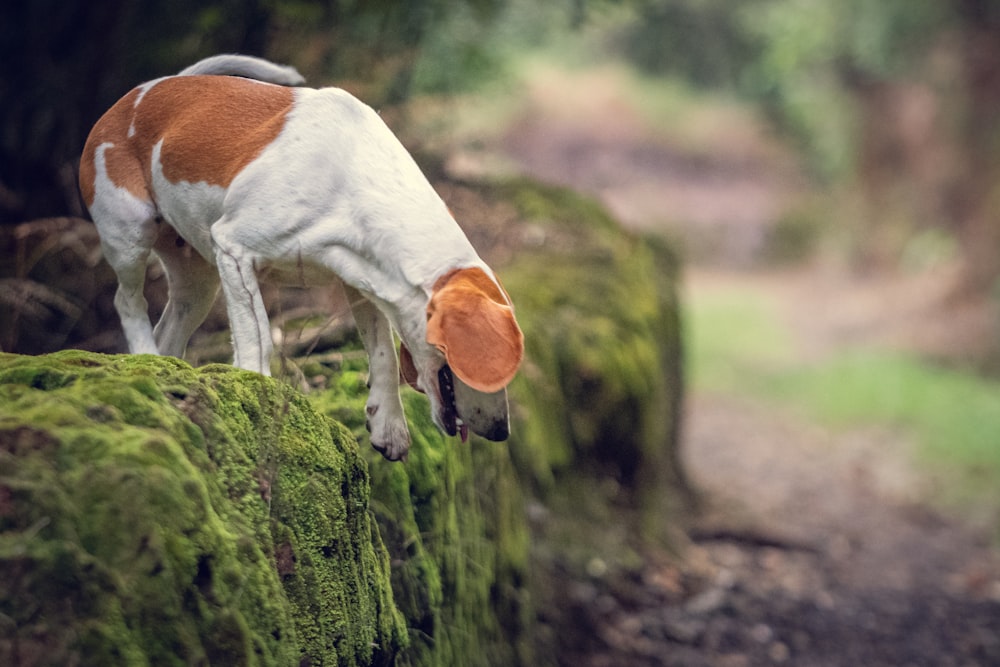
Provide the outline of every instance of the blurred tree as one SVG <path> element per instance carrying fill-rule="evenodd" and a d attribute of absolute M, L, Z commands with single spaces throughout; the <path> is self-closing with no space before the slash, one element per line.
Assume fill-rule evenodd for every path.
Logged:
<path fill-rule="evenodd" d="M 709 87 L 736 87 L 742 75 L 744 64 L 759 49 L 753 36 L 740 25 L 738 9 L 758 6 L 761 0 L 634 0 L 636 15 L 621 32 L 616 41 L 623 54 L 645 71 L 652 74 L 680 76 L 697 85 Z"/>
<path fill-rule="evenodd" d="M 996 0 L 951 0 L 957 19 L 961 78 L 958 86 L 963 93 L 957 117 L 958 141 L 961 148 L 961 158 L 951 198 L 954 203 L 954 217 L 959 227 L 966 256 L 969 260 L 968 285 L 969 289 L 991 289 L 996 295 L 1000 289 L 1000 189 L 1000 3 Z"/>
<path fill-rule="evenodd" d="M 862 261 L 892 261 L 904 253 L 908 239 L 921 229 L 943 229 L 956 237 L 963 251 L 966 273 L 965 290 L 995 289 L 1000 270 L 1000 68 L 1000 3 L 995 0 L 845 0 L 834 4 L 820 0 L 768 0 L 741 15 L 746 29 L 760 38 L 761 52 L 752 64 L 749 89 L 803 142 L 822 175 L 848 185 L 860 195 L 859 246 Z"/>
<path fill-rule="evenodd" d="M 829 177 L 854 168 L 856 111 L 850 97 L 883 83 L 911 76 L 919 70 L 937 36 L 952 24 L 948 6 L 939 0 L 845 0 L 835 3 L 818 0 L 764 0 L 742 8 L 738 15 L 742 29 L 755 37 L 759 50 L 745 65 L 744 91 L 762 101 L 783 126 L 800 138 L 821 174 Z"/>

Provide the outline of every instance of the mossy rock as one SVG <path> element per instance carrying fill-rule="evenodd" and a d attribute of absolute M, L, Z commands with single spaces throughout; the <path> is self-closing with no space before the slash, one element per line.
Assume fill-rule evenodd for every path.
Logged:
<path fill-rule="evenodd" d="M 0 665 L 19 657 L 45 664 L 261 664 L 532 665 L 555 663 L 553 635 L 572 636 L 571 619 L 559 617 L 560 597 L 596 557 L 626 566 L 644 540 L 666 541 L 685 487 L 676 452 L 682 390 L 675 257 L 662 244 L 625 233 L 596 203 L 565 190 L 517 180 L 500 183 L 438 183 L 459 221 L 476 221 L 466 231 L 500 274 L 514 300 L 527 343 L 527 358 L 511 389 L 513 434 L 508 444 L 444 437 L 431 423 L 425 397 L 403 389 L 413 445 L 408 463 L 391 465 L 369 449 L 364 426 L 367 363 L 357 350 L 294 361 L 300 379 L 322 377 L 326 387 L 305 397 L 282 383 L 217 364 L 195 370 L 179 360 L 66 352 L 38 358 L 0 355 Z"/>
<path fill-rule="evenodd" d="M 678 289 L 679 261 L 665 241 L 628 234 L 599 204 L 568 189 L 543 185 L 530 180 L 517 179 L 498 183 L 462 183 L 458 201 L 476 200 L 477 210 L 493 210 L 493 217 L 504 221 L 504 237 L 494 240 L 498 247 L 516 249 L 506 252 L 498 271 L 514 301 L 526 341 L 526 359 L 510 390 L 515 403 L 512 449 L 519 467 L 542 499 L 579 491 L 580 495 L 630 507 L 644 536 L 656 539 L 669 539 L 659 528 L 689 493 L 678 453 L 683 394 L 681 329 Z"/>
<path fill-rule="evenodd" d="M 426 398 L 408 390 L 405 397 L 414 442 L 409 464 L 390 464 L 372 452 L 360 455 L 352 430 L 364 439 L 365 360 L 349 353 L 334 369 L 313 363 L 309 374 L 326 373 L 330 386 L 305 398 L 283 383 L 219 364 L 195 369 L 176 359 L 142 356 L 106 356 L 70 351 L 42 357 L 0 355 L 0 619 L 0 663 L 37 660 L 42 664 L 326 664 L 467 665 L 530 664 L 530 605 L 524 586 L 528 539 L 521 494 L 506 445 L 477 440 L 465 445 L 442 435 L 431 422 Z"/>
<path fill-rule="evenodd" d="M 388 558 L 369 510 L 370 479 L 353 437 L 344 427 L 318 414 L 298 392 L 268 378 L 216 364 L 196 370 L 176 359 L 142 356 L 107 356 L 71 351 L 40 357 L 0 355 L 0 664 L 167 665 L 171 664 L 294 665 L 365 665 L 389 661 L 408 641 L 402 619 L 392 601 Z"/>

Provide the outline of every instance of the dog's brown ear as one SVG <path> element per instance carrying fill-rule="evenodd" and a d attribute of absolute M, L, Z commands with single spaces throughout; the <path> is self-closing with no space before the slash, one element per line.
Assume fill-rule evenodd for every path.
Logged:
<path fill-rule="evenodd" d="M 400 342 L 400 352 L 399 356 L 400 368 L 400 383 L 405 382 L 418 391 L 423 391 L 417 386 L 418 376 L 418 372 L 407 347 Z"/>
<path fill-rule="evenodd" d="M 443 352 L 453 373 L 467 385 L 481 392 L 492 393 L 504 388 L 513 378 L 523 357 L 523 335 L 515 319 L 511 302 L 505 291 L 480 268 L 469 268 L 455 271 L 439 279 L 427 309 L 428 318 L 427 341 Z"/>

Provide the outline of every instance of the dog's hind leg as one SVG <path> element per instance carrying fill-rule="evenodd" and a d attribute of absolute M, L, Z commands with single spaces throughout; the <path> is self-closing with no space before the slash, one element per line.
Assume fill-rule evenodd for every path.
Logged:
<path fill-rule="evenodd" d="M 235 222 L 224 217 L 211 226 L 211 234 L 214 245 L 216 263 L 226 301 L 234 353 L 234 365 L 270 376 L 270 360 L 273 347 L 269 321 L 256 274 L 255 257 L 239 239 L 239 227 Z"/>
<path fill-rule="evenodd" d="M 359 333 L 369 358 L 369 395 L 366 405 L 366 425 L 371 435 L 371 445 L 389 460 L 405 459 L 410 446 L 410 437 L 399 393 L 400 375 L 391 326 L 385 315 L 370 301 L 356 290 L 344 284 L 344 288 L 349 299 Z"/>
<path fill-rule="evenodd" d="M 148 258 L 158 233 L 158 227 L 153 206 L 125 194 L 120 194 L 121 201 L 109 201 L 111 194 L 104 200 L 98 200 L 90 209 L 99 232 L 103 254 L 117 276 L 119 285 L 115 295 L 114 302 L 131 353 L 158 353 L 149 319 L 147 302 L 144 295 L 144 287 Z"/>
<path fill-rule="evenodd" d="M 219 288 L 219 278 L 217 270 L 191 246 L 171 229 L 167 227 L 160 235 L 154 248 L 154 252 L 163 264 L 168 284 L 168 301 L 164 311 L 154 330 L 154 338 L 161 354 L 182 358 L 190 337 L 206 318 L 217 296 Z"/>

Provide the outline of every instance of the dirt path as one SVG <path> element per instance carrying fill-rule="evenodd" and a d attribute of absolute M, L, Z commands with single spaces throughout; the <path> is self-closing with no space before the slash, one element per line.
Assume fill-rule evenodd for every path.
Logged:
<path fill-rule="evenodd" d="M 880 429 L 833 434 L 751 402 L 714 396 L 696 396 L 692 403 L 686 450 L 691 473 L 709 494 L 714 510 L 708 513 L 694 534 L 701 555 L 714 567 L 736 609 L 736 652 L 749 655 L 749 664 L 787 654 L 791 665 L 1000 665 L 1000 614 L 997 557 L 986 536 L 929 508 L 920 497 L 919 477 L 906 469 L 904 444 L 897 433 Z"/>
<path fill-rule="evenodd" d="M 696 393 L 689 401 L 684 449 L 691 476 L 705 492 L 706 510 L 694 528 L 685 568 L 679 569 L 667 559 L 651 563 L 639 582 L 605 582 L 606 589 L 579 605 L 582 622 L 592 625 L 594 640 L 565 659 L 572 665 L 867 665 L 1000 665 L 1000 560 L 986 533 L 929 507 L 919 476 L 908 467 L 906 441 L 888 428 L 832 433 L 748 398 Z M 641 122 L 612 91 L 585 101 L 562 98 L 553 106 L 550 88 L 532 88 L 533 104 L 498 147 L 525 171 L 543 179 L 570 185 L 597 195 L 631 228 L 664 229 L 711 259 L 710 265 L 687 273 L 689 296 L 730 283 L 747 287 L 747 270 L 765 243 L 773 223 L 798 186 L 788 180 L 787 165 L 768 160 L 768 150 L 721 151 L 720 156 L 680 154 L 644 130 Z M 896 316 L 885 318 L 883 301 L 896 287 L 884 284 L 863 292 L 849 281 L 835 282 L 807 271 L 769 283 L 785 285 L 782 303 L 801 335 L 821 346 L 836 345 L 860 329 L 905 344 L 907 331 L 877 325 L 923 317 L 927 299 L 910 302 L 898 294 Z M 832 310 L 816 303 L 837 303 Z M 757 287 L 769 290 L 766 278 Z"/>

